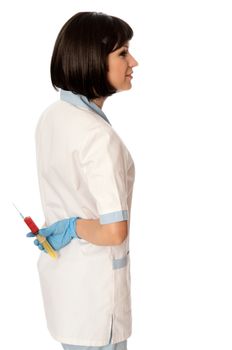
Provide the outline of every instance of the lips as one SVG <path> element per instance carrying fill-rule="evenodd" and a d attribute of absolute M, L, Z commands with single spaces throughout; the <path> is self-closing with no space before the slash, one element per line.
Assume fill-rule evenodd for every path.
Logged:
<path fill-rule="evenodd" d="M 129 77 L 132 77 L 133 71 L 131 72 L 125 76 Z"/>

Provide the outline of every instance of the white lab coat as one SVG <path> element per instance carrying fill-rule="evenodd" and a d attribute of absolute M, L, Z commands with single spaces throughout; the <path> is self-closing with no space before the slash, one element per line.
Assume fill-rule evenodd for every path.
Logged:
<path fill-rule="evenodd" d="M 38 174 L 42 204 L 47 225 L 67 217 L 78 216 L 84 219 L 94 219 L 99 218 L 102 224 L 124 220 L 128 220 L 128 232 L 129 226 L 134 174 L 134 165 L 130 154 L 125 145 L 110 125 L 96 113 L 86 108 L 79 108 L 62 100 L 55 103 L 44 112 L 39 121 L 36 132 L 36 139 Z M 74 239 L 67 246 L 60 250 L 58 259 L 52 260 L 48 254 L 41 253 L 38 263 L 38 267 L 48 328 L 52 336 L 61 343 L 74 344 L 86 346 L 103 346 L 108 344 L 112 331 L 112 343 L 120 342 L 128 338 L 131 333 L 130 269 L 129 246 L 129 233 L 126 239 L 120 246 L 98 246 L 81 239 Z"/>

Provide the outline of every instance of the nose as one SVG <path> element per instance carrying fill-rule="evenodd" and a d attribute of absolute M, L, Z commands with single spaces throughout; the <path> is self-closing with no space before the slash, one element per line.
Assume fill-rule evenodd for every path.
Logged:
<path fill-rule="evenodd" d="M 138 66 L 138 63 L 135 58 L 131 55 L 130 56 L 129 65 L 131 68 L 134 67 Z"/>

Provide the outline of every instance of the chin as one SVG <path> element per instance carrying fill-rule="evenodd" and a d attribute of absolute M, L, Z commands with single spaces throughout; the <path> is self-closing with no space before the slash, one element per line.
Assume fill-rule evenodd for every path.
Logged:
<path fill-rule="evenodd" d="M 132 85 L 128 86 L 126 89 L 125 87 L 125 91 L 128 90 L 130 90 L 132 87 Z"/>
<path fill-rule="evenodd" d="M 117 88 L 117 92 L 120 92 L 129 90 L 133 87 L 132 86 L 131 84 L 127 84 L 127 85 L 122 87 L 118 89 Z"/>

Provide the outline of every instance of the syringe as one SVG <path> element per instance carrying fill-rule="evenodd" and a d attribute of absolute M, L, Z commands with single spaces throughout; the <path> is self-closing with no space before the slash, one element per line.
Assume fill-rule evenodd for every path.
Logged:
<path fill-rule="evenodd" d="M 53 259 L 57 258 L 57 253 L 51 246 L 44 236 L 43 236 L 39 234 L 39 229 L 30 216 L 24 217 L 23 215 L 14 204 L 13 204 L 16 209 L 33 234 L 35 235 L 39 242 L 44 248 L 47 252 Z"/>

